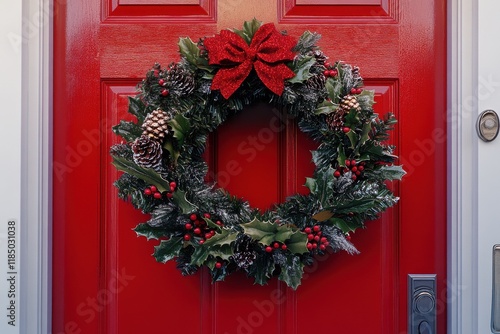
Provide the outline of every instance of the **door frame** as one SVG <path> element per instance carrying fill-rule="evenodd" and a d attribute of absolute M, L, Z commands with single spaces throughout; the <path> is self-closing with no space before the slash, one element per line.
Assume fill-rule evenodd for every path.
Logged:
<path fill-rule="evenodd" d="M 52 171 L 51 167 L 52 153 L 52 38 L 53 4 L 68 0 L 22 0 L 23 14 L 18 20 L 25 27 L 35 26 L 23 33 L 21 72 L 24 91 L 20 102 L 22 107 L 21 134 L 22 138 L 21 183 L 21 219 L 23 226 L 21 230 L 22 263 L 20 279 L 21 303 L 20 333 L 51 334 L 51 245 Z M 448 111 L 448 223 L 448 285 L 445 294 L 448 306 L 448 334 L 474 333 L 477 329 L 478 279 L 472 269 L 477 253 L 477 197 L 477 137 L 474 131 L 475 118 L 478 113 L 477 102 L 478 71 L 477 66 L 477 0 L 448 0 Z"/>

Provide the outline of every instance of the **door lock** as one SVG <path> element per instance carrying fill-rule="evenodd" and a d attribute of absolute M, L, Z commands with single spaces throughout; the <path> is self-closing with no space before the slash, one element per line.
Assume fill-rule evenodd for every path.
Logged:
<path fill-rule="evenodd" d="M 479 138 L 486 142 L 492 141 L 497 137 L 499 130 L 499 118 L 497 114 L 494 110 L 484 110 L 479 116 L 476 125 L 476 130 L 478 134 Z"/>
<path fill-rule="evenodd" d="M 436 334 L 436 274 L 426 275 L 409 274 L 408 277 L 408 318 L 409 334 Z"/>

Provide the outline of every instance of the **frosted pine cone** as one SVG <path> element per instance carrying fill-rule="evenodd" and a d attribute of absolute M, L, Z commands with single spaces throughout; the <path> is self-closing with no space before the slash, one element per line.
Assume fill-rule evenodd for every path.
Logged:
<path fill-rule="evenodd" d="M 133 157 L 134 162 L 141 167 L 157 169 L 161 166 L 162 158 L 162 149 L 161 144 L 157 141 L 153 140 L 148 137 L 143 135 L 135 140 L 132 145 Z"/>

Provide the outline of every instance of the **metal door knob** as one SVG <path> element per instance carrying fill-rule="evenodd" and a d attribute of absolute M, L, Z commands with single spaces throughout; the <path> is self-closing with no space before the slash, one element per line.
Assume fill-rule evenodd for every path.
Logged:
<path fill-rule="evenodd" d="M 476 128 L 478 135 L 483 141 L 488 142 L 492 141 L 497 137 L 499 130 L 500 125 L 499 118 L 497 114 L 494 110 L 484 110 L 479 116 L 476 124 Z"/>

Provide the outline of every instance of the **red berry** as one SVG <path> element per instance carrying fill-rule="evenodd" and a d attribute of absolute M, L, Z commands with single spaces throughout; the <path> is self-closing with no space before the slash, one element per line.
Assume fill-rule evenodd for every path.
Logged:
<path fill-rule="evenodd" d="M 355 173 L 356 172 L 358 171 L 358 168 L 355 166 L 351 168 L 351 171 Z"/>
<path fill-rule="evenodd" d="M 152 192 L 150 188 L 146 188 L 144 191 L 144 194 L 148 196 L 152 194 Z"/>
<path fill-rule="evenodd" d="M 351 240 L 351 236 L 348 234 L 347 233 L 346 238 L 349 242 Z"/>
<path fill-rule="evenodd" d="M 352 94 L 356 94 L 357 90 L 356 88 L 352 88 L 350 92 Z"/>
<path fill-rule="evenodd" d="M 314 239 L 314 235 L 312 234 L 308 234 L 307 238 L 309 239 L 307 240 L 313 240 Z"/>
<path fill-rule="evenodd" d="M 171 188 L 173 187 L 175 189 L 177 187 L 176 182 L 172 181 L 173 182 L 169 182 L 171 183 L 169 184 Z"/>
<path fill-rule="evenodd" d="M 211 215 L 208 213 L 204 213 L 203 216 L 205 218 L 210 219 Z"/>
<path fill-rule="evenodd" d="M 187 224 L 186 222 L 185 227 L 187 230 L 191 230 L 192 228 L 192 224 L 188 223 Z"/>
<path fill-rule="evenodd" d="M 195 228 L 194 231 L 194 233 L 198 235 L 201 234 L 201 229 L 199 228 Z"/>
<path fill-rule="evenodd" d="M 329 62 L 325 62 L 324 65 L 327 69 L 328 68 L 330 67 L 330 63 Z"/>
<path fill-rule="evenodd" d="M 192 237 L 188 234 L 186 234 L 185 233 L 184 238 L 185 241 L 189 241 L 191 238 Z"/>
<path fill-rule="evenodd" d="M 282 250 L 287 250 L 287 245 L 283 244 L 281 247 Z"/>
<path fill-rule="evenodd" d="M 328 70 L 326 70 L 323 72 L 324 76 L 328 77 L 330 75 L 330 71 Z"/>
<path fill-rule="evenodd" d="M 306 227 L 304 230 L 304 231 L 306 234 L 310 234 L 312 231 L 310 227 Z"/>
<path fill-rule="evenodd" d="M 276 241 L 273 245 L 274 248 L 276 249 L 280 247 L 279 243 L 277 242 Z"/>
<path fill-rule="evenodd" d="M 175 187 L 170 186 L 170 192 L 174 192 L 175 191 Z"/>
<path fill-rule="evenodd" d="M 317 232 L 321 230 L 319 229 L 321 229 L 319 225 L 315 225 L 313 228 L 314 232 Z"/>
<path fill-rule="evenodd" d="M 312 244 L 312 248 L 315 249 L 319 246 L 316 244 Z"/>
<path fill-rule="evenodd" d="M 357 176 L 356 175 L 352 175 L 351 178 L 354 182 L 357 178 Z"/>
<path fill-rule="evenodd" d="M 361 174 L 360 170 L 359 172 L 358 170 L 355 174 L 357 175 L 355 176 L 360 176 Z"/>
<path fill-rule="evenodd" d="M 205 235 L 205 239 L 210 239 L 212 236 L 212 234 L 210 233 L 206 233 Z"/>
<path fill-rule="evenodd" d="M 354 160 L 351 160 L 351 163 L 354 167 L 357 163 L 356 160 L 352 159 Z"/>
<path fill-rule="evenodd" d="M 323 243 L 327 242 L 327 238 L 326 237 L 322 237 L 321 239 L 321 243 Z"/>
<path fill-rule="evenodd" d="M 161 79 L 158 81 L 159 85 L 163 86 L 165 83 L 164 79 Z"/>
<path fill-rule="evenodd" d="M 318 231 L 316 234 L 316 235 L 321 236 L 322 235 L 322 231 Z"/>
<path fill-rule="evenodd" d="M 222 263 L 218 262 L 215 264 L 215 266 L 218 270 L 219 269 L 222 267 Z"/>
<path fill-rule="evenodd" d="M 356 94 L 361 94 L 363 90 L 360 88 L 359 87 L 356 91 Z"/>
<path fill-rule="evenodd" d="M 169 91 L 167 89 L 163 89 L 161 93 L 161 95 L 165 97 L 169 95 Z"/>
<path fill-rule="evenodd" d="M 199 220 L 195 220 L 194 222 L 195 226 L 200 226 L 200 224 L 201 224 Z"/>
<path fill-rule="evenodd" d="M 337 75 L 337 71 L 335 70 L 330 70 L 329 72 L 329 76 L 333 77 Z"/>
<path fill-rule="evenodd" d="M 351 163 L 350 160 L 345 160 L 345 165 L 348 167 L 350 167 Z"/>
<path fill-rule="evenodd" d="M 326 247 L 330 246 L 329 245 L 329 242 L 327 241 L 322 244 Z"/>
<path fill-rule="evenodd" d="M 190 220 L 195 221 L 197 220 L 197 215 L 193 213 L 193 214 L 190 215 Z"/>
<path fill-rule="evenodd" d="M 216 233 L 215 230 L 211 230 L 210 233 L 213 237 Z"/>
<path fill-rule="evenodd" d="M 361 166 L 358 166 L 358 169 L 361 173 L 364 169 L 364 166 L 363 165 L 359 165 Z"/>
<path fill-rule="evenodd" d="M 314 238 L 314 239 L 317 243 L 320 239 L 320 236 L 316 235 Z"/>
<path fill-rule="evenodd" d="M 332 76 L 336 76 L 338 73 L 338 71 L 336 70 L 332 70 L 333 72 Z"/>
<path fill-rule="evenodd" d="M 217 220 L 219 221 L 216 221 L 216 225 L 221 226 L 223 225 L 221 221 Z"/>
<path fill-rule="evenodd" d="M 157 191 L 157 187 L 153 185 L 149 187 L 151 188 L 150 189 L 152 193 L 158 192 Z"/>
<path fill-rule="evenodd" d="M 342 131 L 345 133 L 348 133 L 351 129 L 348 127 L 343 127 Z"/>
<path fill-rule="evenodd" d="M 327 247 L 323 244 L 321 245 L 320 246 L 320 250 L 324 251 L 326 248 Z"/>
<path fill-rule="evenodd" d="M 269 253 L 272 252 L 273 248 L 269 246 L 268 245 L 265 249 L 265 251 Z"/>
<path fill-rule="evenodd" d="M 340 171 L 336 170 L 338 171 L 335 171 L 333 175 L 335 175 L 333 176 L 337 178 L 340 177 L 341 174 Z"/>
<path fill-rule="evenodd" d="M 173 194 L 172 193 L 168 193 L 166 194 L 167 198 L 171 199 L 173 196 Z"/>
<path fill-rule="evenodd" d="M 162 196 L 161 193 L 157 192 L 156 191 L 153 195 L 154 198 L 157 199 L 161 199 Z"/>
<path fill-rule="evenodd" d="M 200 240 L 199 243 L 201 245 L 206 241 L 204 240 Z"/>
<path fill-rule="evenodd" d="M 307 248 L 308 250 L 312 250 L 313 246 L 311 243 L 307 243 Z"/>

